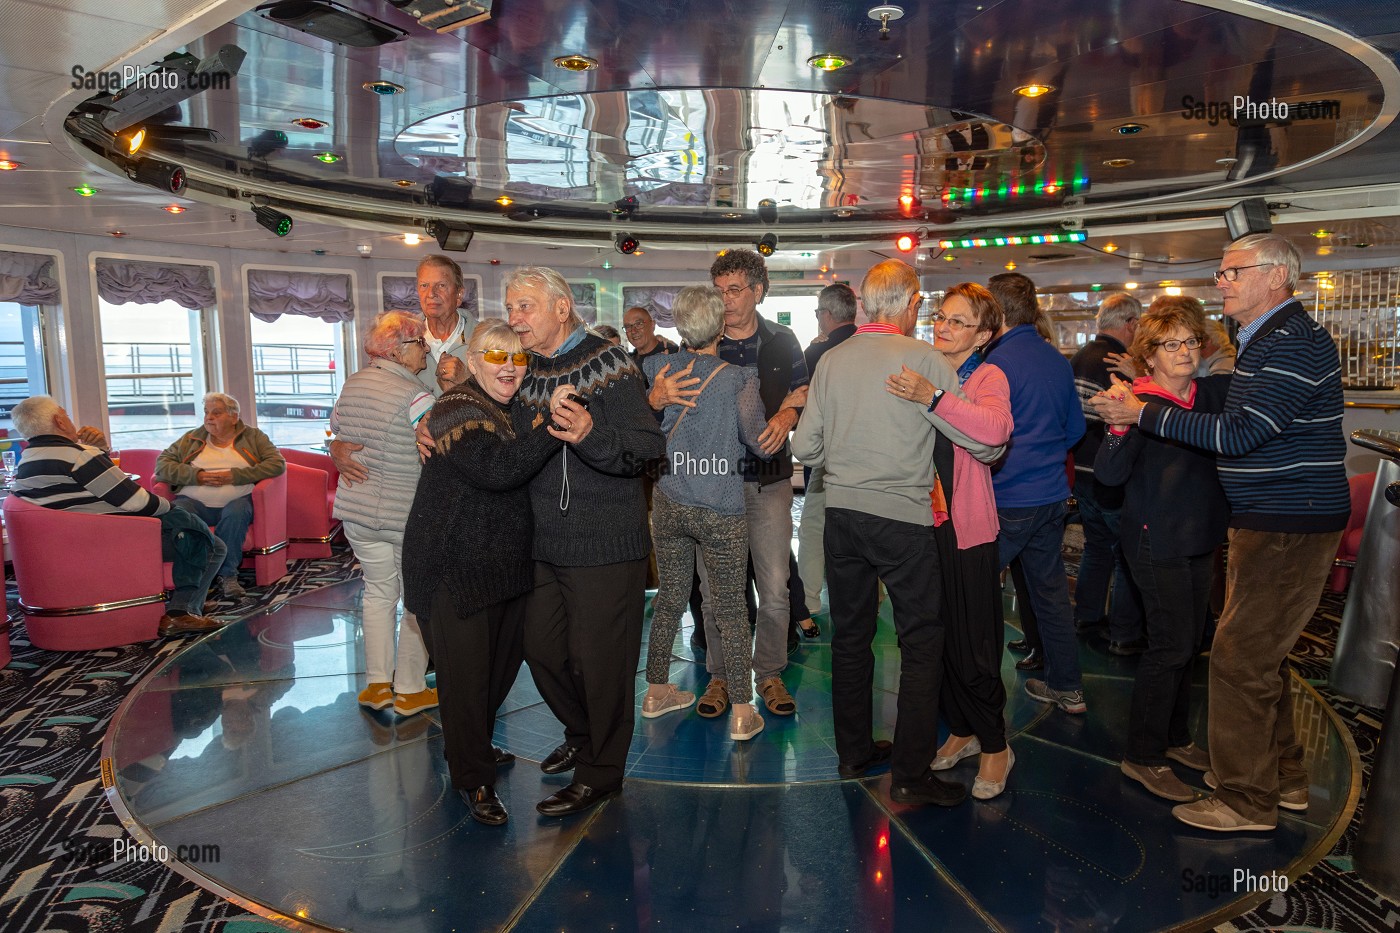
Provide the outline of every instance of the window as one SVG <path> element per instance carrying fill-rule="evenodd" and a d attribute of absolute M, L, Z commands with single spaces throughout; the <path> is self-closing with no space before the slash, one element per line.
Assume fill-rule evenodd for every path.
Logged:
<path fill-rule="evenodd" d="M 202 397 L 209 389 L 208 368 L 204 346 L 203 310 L 184 308 L 169 300 L 151 304 L 130 302 L 116 305 L 100 297 L 99 308 L 110 439 L 117 448 L 163 448 L 202 422 Z"/>
<path fill-rule="evenodd" d="M 251 324 L 254 380 L 259 428 L 278 446 L 309 448 L 323 446 L 327 436 L 327 421 L 344 380 L 348 325 L 295 314 L 284 314 L 271 323 L 253 317 Z M 246 409 L 251 400 L 239 399 Z"/>
<path fill-rule="evenodd" d="M 32 305 L 24 305 L 13 302 L 0 302 L 0 428 L 14 435 L 9 413 L 15 404 L 32 395 L 48 393 L 48 382 L 44 356 L 42 333 L 42 308 Z"/>

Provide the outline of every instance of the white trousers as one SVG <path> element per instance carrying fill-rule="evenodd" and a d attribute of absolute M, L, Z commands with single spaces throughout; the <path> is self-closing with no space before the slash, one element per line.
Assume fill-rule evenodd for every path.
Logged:
<path fill-rule="evenodd" d="M 362 622 L 366 669 L 369 683 L 392 683 L 394 692 L 407 695 L 425 690 L 428 655 L 416 618 L 412 613 L 404 611 L 396 627 L 395 623 L 401 591 L 402 532 L 377 531 L 345 520 L 344 531 L 361 566 L 364 583 Z"/>

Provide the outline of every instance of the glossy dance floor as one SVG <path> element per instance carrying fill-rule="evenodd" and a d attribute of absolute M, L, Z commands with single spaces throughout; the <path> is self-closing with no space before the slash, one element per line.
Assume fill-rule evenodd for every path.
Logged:
<path fill-rule="evenodd" d="M 1206 928 L 1263 900 L 1235 886 L 1235 872 L 1298 874 L 1327 851 L 1354 806 L 1360 779 L 1354 750 L 1316 694 L 1296 681 L 1298 719 L 1312 781 L 1310 810 L 1282 816 L 1275 833 L 1223 835 L 1188 829 L 1170 818 L 1169 806 L 1119 774 L 1133 663 L 1082 644 L 1089 715 L 1074 718 L 1027 699 L 1007 656 L 1008 720 L 1018 761 L 1004 796 L 949 809 L 900 807 L 888 801 L 888 776 L 839 781 L 831 733 L 829 633 L 798 648 L 784 677 L 800 706 L 795 718 L 766 715 L 767 729 L 749 744 L 729 741 L 726 718 L 705 721 L 691 711 L 637 723 L 625 793 L 587 814 L 562 820 L 539 817 L 532 806 L 569 779 L 543 776 L 535 765 L 562 737 L 524 669 L 498 726 L 497 741 L 521 758 L 501 771 L 497 789 L 512 814 L 507 828 L 478 826 L 449 786 L 434 713 L 407 719 L 360 709 L 355 698 L 363 683 L 356 581 L 313 593 L 191 645 L 134 692 L 107 737 L 111 800 L 139 840 L 168 846 L 175 870 L 267 917 L 354 931 L 540 930 L 1006 930 Z M 877 737 L 890 735 L 899 658 L 887 617 L 877 647 Z M 685 645 L 688 627 L 678 640 L 672 676 L 685 687 L 703 689 L 704 675 Z M 975 759 L 948 773 L 971 787 Z M 1199 738 L 1204 735 L 1204 662 L 1199 673 Z M 1203 788 L 1198 774 L 1178 766 L 1180 777 Z"/>

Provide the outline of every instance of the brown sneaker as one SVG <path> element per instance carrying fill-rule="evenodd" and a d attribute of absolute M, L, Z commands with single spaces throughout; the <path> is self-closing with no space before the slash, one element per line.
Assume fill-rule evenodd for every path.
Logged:
<path fill-rule="evenodd" d="M 757 691 L 762 698 L 768 710 L 775 715 L 790 716 L 796 713 L 796 706 L 795 701 L 779 677 L 774 676 L 765 679 L 756 685 Z"/>
<path fill-rule="evenodd" d="M 382 710 L 394 704 L 394 695 L 391 684 L 387 682 L 377 682 L 368 684 L 366 689 L 358 694 L 357 701 L 360 705 L 373 710 Z"/>
<path fill-rule="evenodd" d="M 394 712 L 401 716 L 410 716 L 438 706 L 438 695 L 435 689 L 429 688 L 410 695 L 395 694 L 393 705 Z"/>
<path fill-rule="evenodd" d="M 204 634 L 220 630 L 226 623 L 222 621 L 204 616 L 191 614 L 177 615 L 165 614 L 160 618 L 158 631 L 160 636 L 169 636 L 187 634 Z"/>
<path fill-rule="evenodd" d="M 1209 756 L 1206 750 L 1192 742 L 1182 746 L 1168 748 L 1165 753 L 1167 758 L 1178 762 L 1194 770 L 1205 772 L 1211 769 Z"/>
<path fill-rule="evenodd" d="M 1126 760 L 1121 761 L 1120 770 L 1125 776 L 1139 783 L 1152 794 L 1171 801 L 1185 802 L 1194 801 L 1197 795 L 1193 790 L 1183 783 L 1167 765 L 1155 766 L 1142 765 Z"/>
<path fill-rule="evenodd" d="M 1252 831 L 1270 831 L 1276 828 L 1274 823 L 1254 823 L 1215 797 L 1208 797 L 1191 803 L 1183 803 L 1173 808 L 1172 813 L 1175 818 L 1193 827 L 1219 832 Z"/>
<path fill-rule="evenodd" d="M 1280 791 L 1279 808 L 1298 812 L 1305 811 L 1309 808 L 1310 800 L 1309 788 L 1305 786 L 1288 791 Z M 1214 790 L 1218 787 L 1218 779 L 1213 771 L 1208 771 L 1204 776 L 1204 780 L 1208 787 Z"/>

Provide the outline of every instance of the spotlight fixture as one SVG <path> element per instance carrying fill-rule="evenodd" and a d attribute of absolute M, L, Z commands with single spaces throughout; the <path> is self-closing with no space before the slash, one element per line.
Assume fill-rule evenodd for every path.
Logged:
<path fill-rule="evenodd" d="M 387 80 L 380 80 L 378 81 L 366 82 L 362 84 L 362 88 L 379 96 L 391 96 L 402 93 L 407 89 L 403 86 Z"/>
<path fill-rule="evenodd" d="M 921 199 L 914 195 L 909 193 L 905 193 L 900 195 L 898 200 L 901 213 L 906 217 L 913 216 L 922 205 Z"/>
<path fill-rule="evenodd" d="M 1025 85 L 1014 88 L 1014 93 L 1032 99 L 1044 96 L 1057 89 L 1053 86 L 1036 83 Z"/>
<path fill-rule="evenodd" d="M 760 221 L 766 224 L 771 224 L 777 222 L 777 216 L 778 206 L 776 201 L 770 198 L 766 198 L 759 201 L 757 206 L 757 210 Z"/>
<path fill-rule="evenodd" d="M 765 257 L 771 256 L 778 249 L 778 239 L 776 235 L 772 233 L 765 233 L 757 243 L 756 248 L 758 253 Z"/>
<path fill-rule="evenodd" d="M 1250 234 L 1272 232 L 1271 216 L 1267 201 L 1261 198 L 1253 198 L 1238 202 L 1226 211 L 1224 217 L 1228 231 L 1232 241 Z"/>
<path fill-rule="evenodd" d="M 125 137 L 125 143 L 128 156 L 133 156 L 141 149 L 146 137 L 146 131 L 143 127 L 139 127 Z"/>
<path fill-rule="evenodd" d="M 128 176 L 136 182 L 152 186 L 170 194 L 177 194 L 184 190 L 186 182 L 185 170 L 180 165 L 153 159 L 143 159 L 128 168 Z"/>
<path fill-rule="evenodd" d="M 90 197 L 98 193 L 100 189 L 85 184 L 72 188 L 75 193 L 82 197 Z"/>
<path fill-rule="evenodd" d="M 268 129 L 263 131 L 253 138 L 248 145 L 248 158 L 264 159 L 273 153 L 285 148 L 288 144 L 287 134 L 279 130 Z"/>
<path fill-rule="evenodd" d="M 637 196 L 628 196 L 615 201 L 611 212 L 616 216 L 626 219 L 630 219 L 639 207 L 639 202 Z"/>
<path fill-rule="evenodd" d="M 576 73 L 595 70 L 598 66 L 598 61 L 591 57 L 579 54 L 554 57 L 553 63 L 556 67 Z"/>
<path fill-rule="evenodd" d="M 287 215 L 268 206 L 261 205 L 252 207 L 253 213 L 259 225 L 272 232 L 279 237 L 284 237 L 290 233 L 293 227 L 293 219 Z"/>
<path fill-rule="evenodd" d="M 632 255 L 640 248 L 640 242 L 636 237 L 626 233 L 619 233 L 615 238 L 614 245 L 617 252 L 626 255 Z"/>
<path fill-rule="evenodd" d="M 902 253 L 910 253 L 918 247 L 920 240 L 917 234 L 913 233 L 902 233 L 897 236 L 895 240 L 895 248 Z"/>
<path fill-rule="evenodd" d="M 24 163 L 17 161 L 8 159 L 0 160 L 0 171 L 15 171 L 22 167 Z"/>
<path fill-rule="evenodd" d="M 1113 132 L 1122 135 L 1135 135 L 1146 129 L 1146 124 L 1131 122 L 1114 127 Z"/>
<path fill-rule="evenodd" d="M 940 240 L 939 245 L 941 249 L 994 247 L 1084 242 L 1089 234 L 1083 231 L 1070 231 L 1061 233 L 1029 234 L 995 237 L 986 237 Z"/>
<path fill-rule="evenodd" d="M 807 64 L 815 69 L 827 72 L 834 72 L 851 64 L 851 59 L 835 53 L 821 53 L 807 58 Z"/>
<path fill-rule="evenodd" d="M 327 151 L 315 154 L 313 158 L 326 164 L 333 164 L 341 160 L 340 156 L 332 152 Z"/>
<path fill-rule="evenodd" d="M 468 208 L 470 204 L 474 186 L 469 182 L 451 177 L 439 175 L 425 186 L 425 194 L 429 204 L 451 208 Z"/>
<path fill-rule="evenodd" d="M 474 231 L 471 227 L 464 225 L 435 220 L 430 222 L 427 226 L 427 232 L 435 238 L 440 248 L 446 251 L 466 251 L 474 235 Z"/>
<path fill-rule="evenodd" d="M 178 204 L 171 204 L 164 207 L 163 210 L 173 215 L 176 215 L 184 212 L 188 209 Z"/>

